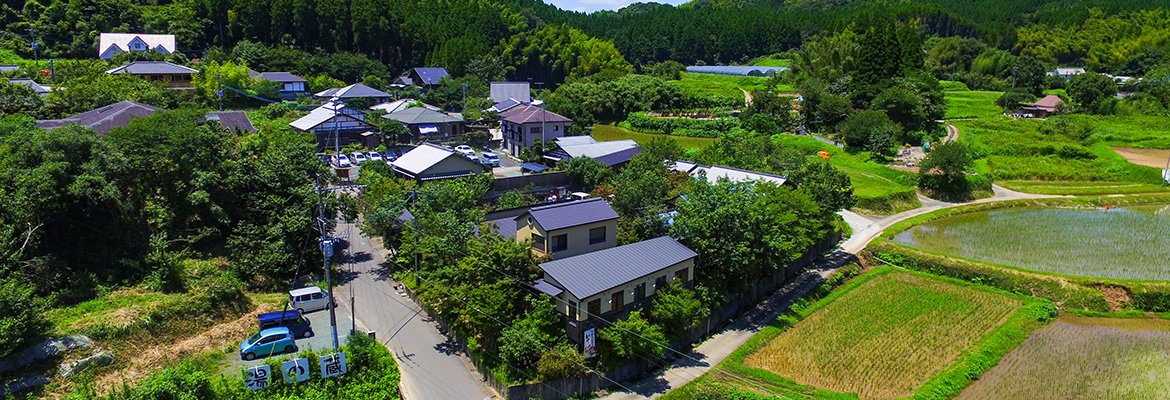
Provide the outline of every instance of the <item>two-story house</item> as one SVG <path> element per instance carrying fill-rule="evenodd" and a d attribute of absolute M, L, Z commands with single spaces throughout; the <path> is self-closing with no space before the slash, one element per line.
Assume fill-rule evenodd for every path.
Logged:
<path fill-rule="evenodd" d="M 163 61 L 136 61 L 122 66 L 116 67 L 106 71 L 107 74 L 116 75 L 121 75 L 125 74 L 138 76 L 152 83 L 160 83 L 164 84 L 171 89 L 189 89 L 193 87 L 192 76 L 200 71 L 191 68 Z"/>
<path fill-rule="evenodd" d="M 514 107 L 500 114 L 500 127 L 503 138 L 503 150 L 515 157 L 519 157 L 524 148 L 532 147 L 536 140 L 549 141 L 565 136 L 567 128 L 573 124 L 573 120 L 533 105 L 524 105 Z"/>
<path fill-rule="evenodd" d="M 581 201 L 566 202 L 534 207 L 514 218 L 516 226 L 516 241 L 532 240 L 532 251 L 558 259 L 615 247 L 618 215 L 603 198 L 595 198 Z"/>
<path fill-rule="evenodd" d="M 99 59 L 108 60 L 120 53 L 134 51 L 152 51 L 167 54 L 177 51 L 175 35 L 165 34 L 116 33 L 100 33 L 99 38 L 98 51 Z"/>
<path fill-rule="evenodd" d="M 570 340 L 576 343 L 588 343 L 584 338 L 589 331 L 604 327 L 603 322 L 618 319 L 631 311 L 644 307 L 656 292 L 672 282 L 678 281 L 688 288 L 693 286 L 695 252 L 668 236 L 661 237 L 542 263 L 539 265 L 544 277 L 533 284 L 533 288 L 556 299 L 557 310 L 567 318 L 567 334 Z"/>
<path fill-rule="evenodd" d="M 368 148 L 374 148 L 381 144 L 381 138 L 377 132 L 378 128 L 364 120 L 364 114 L 359 110 L 348 108 L 341 102 L 329 102 L 309 112 L 306 116 L 289 123 L 290 126 L 296 130 L 313 134 L 319 149 L 331 149 L 357 143 Z"/>
<path fill-rule="evenodd" d="M 278 98 L 285 100 L 296 100 L 301 94 L 306 96 L 310 94 L 306 87 L 307 80 L 294 74 L 287 72 L 258 72 L 249 70 L 249 75 L 256 80 L 273 82 L 278 84 Z"/>

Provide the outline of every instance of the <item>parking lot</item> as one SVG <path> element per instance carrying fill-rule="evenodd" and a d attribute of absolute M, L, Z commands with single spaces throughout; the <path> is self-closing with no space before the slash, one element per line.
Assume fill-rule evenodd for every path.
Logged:
<path fill-rule="evenodd" d="M 332 348 L 332 343 L 329 310 L 321 310 L 307 313 L 305 317 L 309 320 L 314 334 L 312 338 L 294 340 L 299 350 L 311 349 L 316 350 Z M 349 312 L 344 308 L 339 307 L 337 311 L 338 335 L 340 345 L 344 345 L 352 326 Z M 240 368 L 248 368 L 263 363 L 264 358 L 258 358 L 252 361 L 242 361 L 238 354 L 238 343 L 248 338 L 242 336 L 236 343 L 235 351 L 230 355 L 231 365 Z M 348 301 L 348 295 L 343 299 L 341 294 L 334 293 L 340 301 Z M 281 357 L 285 354 L 277 354 L 272 357 Z"/>

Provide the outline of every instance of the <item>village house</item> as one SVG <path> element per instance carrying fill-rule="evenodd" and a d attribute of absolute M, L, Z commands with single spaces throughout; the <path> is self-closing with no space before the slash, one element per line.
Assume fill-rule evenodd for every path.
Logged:
<path fill-rule="evenodd" d="M 161 109 L 145 104 L 127 100 L 112 104 L 61 119 L 45 120 L 36 120 L 36 126 L 46 130 L 51 130 L 71 124 L 77 124 L 103 134 L 115 128 L 127 126 L 134 119 L 146 117 Z"/>
<path fill-rule="evenodd" d="M 1067 80 L 1078 75 L 1083 74 L 1086 72 L 1084 68 L 1072 67 L 1061 67 L 1049 72 L 1048 71 L 1047 75 L 1052 76 L 1059 76 Z"/>
<path fill-rule="evenodd" d="M 1025 105 L 1020 107 L 1020 114 L 1030 115 L 1035 118 L 1045 118 L 1062 112 L 1063 99 L 1056 95 L 1048 95 L 1031 105 Z"/>
<path fill-rule="evenodd" d="M 548 141 L 565 136 L 569 126 L 573 124 L 572 120 L 568 118 L 533 105 L 524 105 L 515 107 L 500 114 L 500 127 L 503 137 L 503 150 L 514 157 L 519 157 L 524 149 L 533 146 L 536 140 Z"/>
<path fill-rule="evenodd" d="M 121 75 L 126 74 L 138 76 L 152 83 L 160 83 L 164 84 L 171 89 L 193 89 L 192 76 L 200 71 L 191 68 L 163 61 L 136 61 L 122 66 L 116 67 L 106 71 L 107 74 L 116 75 Z"/>
<path fill-rule="evenodd" d="M 267 81 L 277 83 L 278 97 L 283 100 L 295 100 L 302 95 L 306 96 L 310 94 L 306 87 L 307 80 L 294 74 L 287 72 L 257 72 L 249 69 L 249 75 L 254 79 L 261 81 Z"/>
<path fill-rule="evenodd" d="M 42 85 L 30 79 L 19 78 L 17 79 L 8 79 L 9 83 L 23 85 L 28 87 L 32 89 L 40 96 L 45 96 L 49 94 L 53 89 L 47 85 Z"/>
<path fill-rule="evenodd" d="M 544 277 L 533 283 L 532 288 L 556 299 L 557 310 L 567 318 L 567 333 L 570 340 L 576 343 L 590 343 L 584 337 L 597 334 L 595 329 L 601 325 L 602 320 L 616 320 L 634 310 L 644 307 L 657 291 L 676 281 L 688 288 L 692 288 L 696 253 L 671 237 L 665 236 L 657 238 L 547 262 L 539 265 Z"/>
<path fill-rule="evenodd" d="M 609 248 L 615 246 L 618 215 L 603 198 L 596 198 L 587 200 L 566 202 L 534 207 L 514 218 L 515 224 L 515 237 L 517 241 L 531 240 L 534 252 L 559 259 Z"/>
<path fill-rule="evenodd" d="M 214 112 L 209 112 L 205 119 L 208 121 L 215 121 L 225 128 L 237 134 L 251 133 L 255 133 L 257 130 L 250 121 L 250 119 L 244 111 L 216 111 Z"/>
<path fill-rule="evenodd" d="M 395 86 L 403 87 L 408 86 L 414 86 L 426 89 L 431 89 L 438 86 L 441 80 L 449 76 L 448 72 L 443 68 L 423 68 L 412 68 L 407 74 L 399 77 L 391 84 Z"/>
<path fill-rule="evenodd" d="M 414 107 L 423 107 L 435 111 L 442 111 L 439 107 L 427 104 L 412 98 L 405 98 L 403 99 L 395 100 L 374 105 L 369 108 L 372 110 L 380 110 L 384 111 L 388 114 Z"/>
<path fill-rule="evenodd" d="M 356 83 L 345 87 L 328 89 L 314 94 L 314 97 L 325 99 L 338 100 L 368 99 L 369 104 L 376 104 L 390 101 L 392 96 L 387 93 L 360 83 Z"/>
<path fill-rule="evenodd" d="M 152 51 L 164 54 L 169 54 L 177 50 L 175 36 L 167 34 L 114 33 L 100 33 L 99 38 L 98 51 L 99 59 L 108 60 L 120 53 L 132 51 Z"/>
<path fill-rule="evenodd" d="M 382 118 L 402 123 L 410 130 L 415 144 L 430 140 L 435 141 L 440 141 L 459 138 L 464 132 L 466 123 L 463 119 L 455 117 L 441 111 L 437 111 L 426 107 L 416 106 L 383 115 Z"/>
<path fill-rule="evenodd" d="M 499 113 L 504 112 L 518 106 L 530 104 L 532 101 L 529 83 L 525 82 L 494 82 L 490 83 L 489 99 L 493 102 L 493 106 L 485 111 L 493 111 Z"/>
<path fill-rule="evenodd" d="M 367 148 L 374 148 L 381 144 L 381 138 L 377 132 L 377 128 L 364 120 L 364 113 L 348 108 L 342 102 L 329 102 L 313 110 L 307 115 L 290 123 L 290 126 L 299 131 L 313 134 L 319 149 L 329 149 L 341 147 L 356 143 Z"/>
<path fill-rule="evenodd" d="M 424 143 L 409 151 L 390 164 L 394 170 L 401 175 L 409 179 L 425 181 L 462 177 L 482 173 L 486 170 L 483 165 L 445 147 L 429 143 Z"/>
<path fill-rule="evenodd" d="M 778 186 L 789 185 L 793 185 L 786 177 L 747 170 L 716 165 L 708 166 L 680 160 L 675 163 L 670 169 L 674 172 L 682 172 L 687 173 L 692 177 L 696 179 L 705 179 L 710 183 L 715 184 L 721 179 L 727 179 L 733 182 L 751 182 L 755 181 L 772 182 Z"/>

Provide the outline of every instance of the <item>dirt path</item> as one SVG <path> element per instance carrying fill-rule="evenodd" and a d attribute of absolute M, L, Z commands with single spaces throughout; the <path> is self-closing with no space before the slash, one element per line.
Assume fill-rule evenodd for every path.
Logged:
<path fill-rule="evenodd" d="M 944 138 L 943 142 L 953 142 L 957 141 L 960 131 L 958 128 L 948 123 L 944 122 L 948 133 L 946 137 Z"/>
<path fill-rule="evenodd" d="M 1167 164 L 1170 159 L 1170 149 L 1146 149 L 1127 147 L 1110 147 L 1117 153 L 1123 157 L 1128 161 L 1135 164 L 1157 168 L 1167 168 Z"/>
<path fill-rule="evenodd" d="M 753 101 L 753 98 L 749 91 L 747 91 L 744 89 L 740 88 L 740 90 L 744 93 L 745 97 L 745 103 L 744 105 L 745 109 L 749 107 Z"/>

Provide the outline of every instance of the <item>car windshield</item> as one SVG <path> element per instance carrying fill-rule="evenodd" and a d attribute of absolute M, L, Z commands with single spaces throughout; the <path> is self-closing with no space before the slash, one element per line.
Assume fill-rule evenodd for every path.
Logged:
<path fill-rule="evenodd" d="M 260 338 L 260 334 L 258 333 L 257 333 L 247 339 L 245 342 L 250 345 L 255 343 Z"/>

